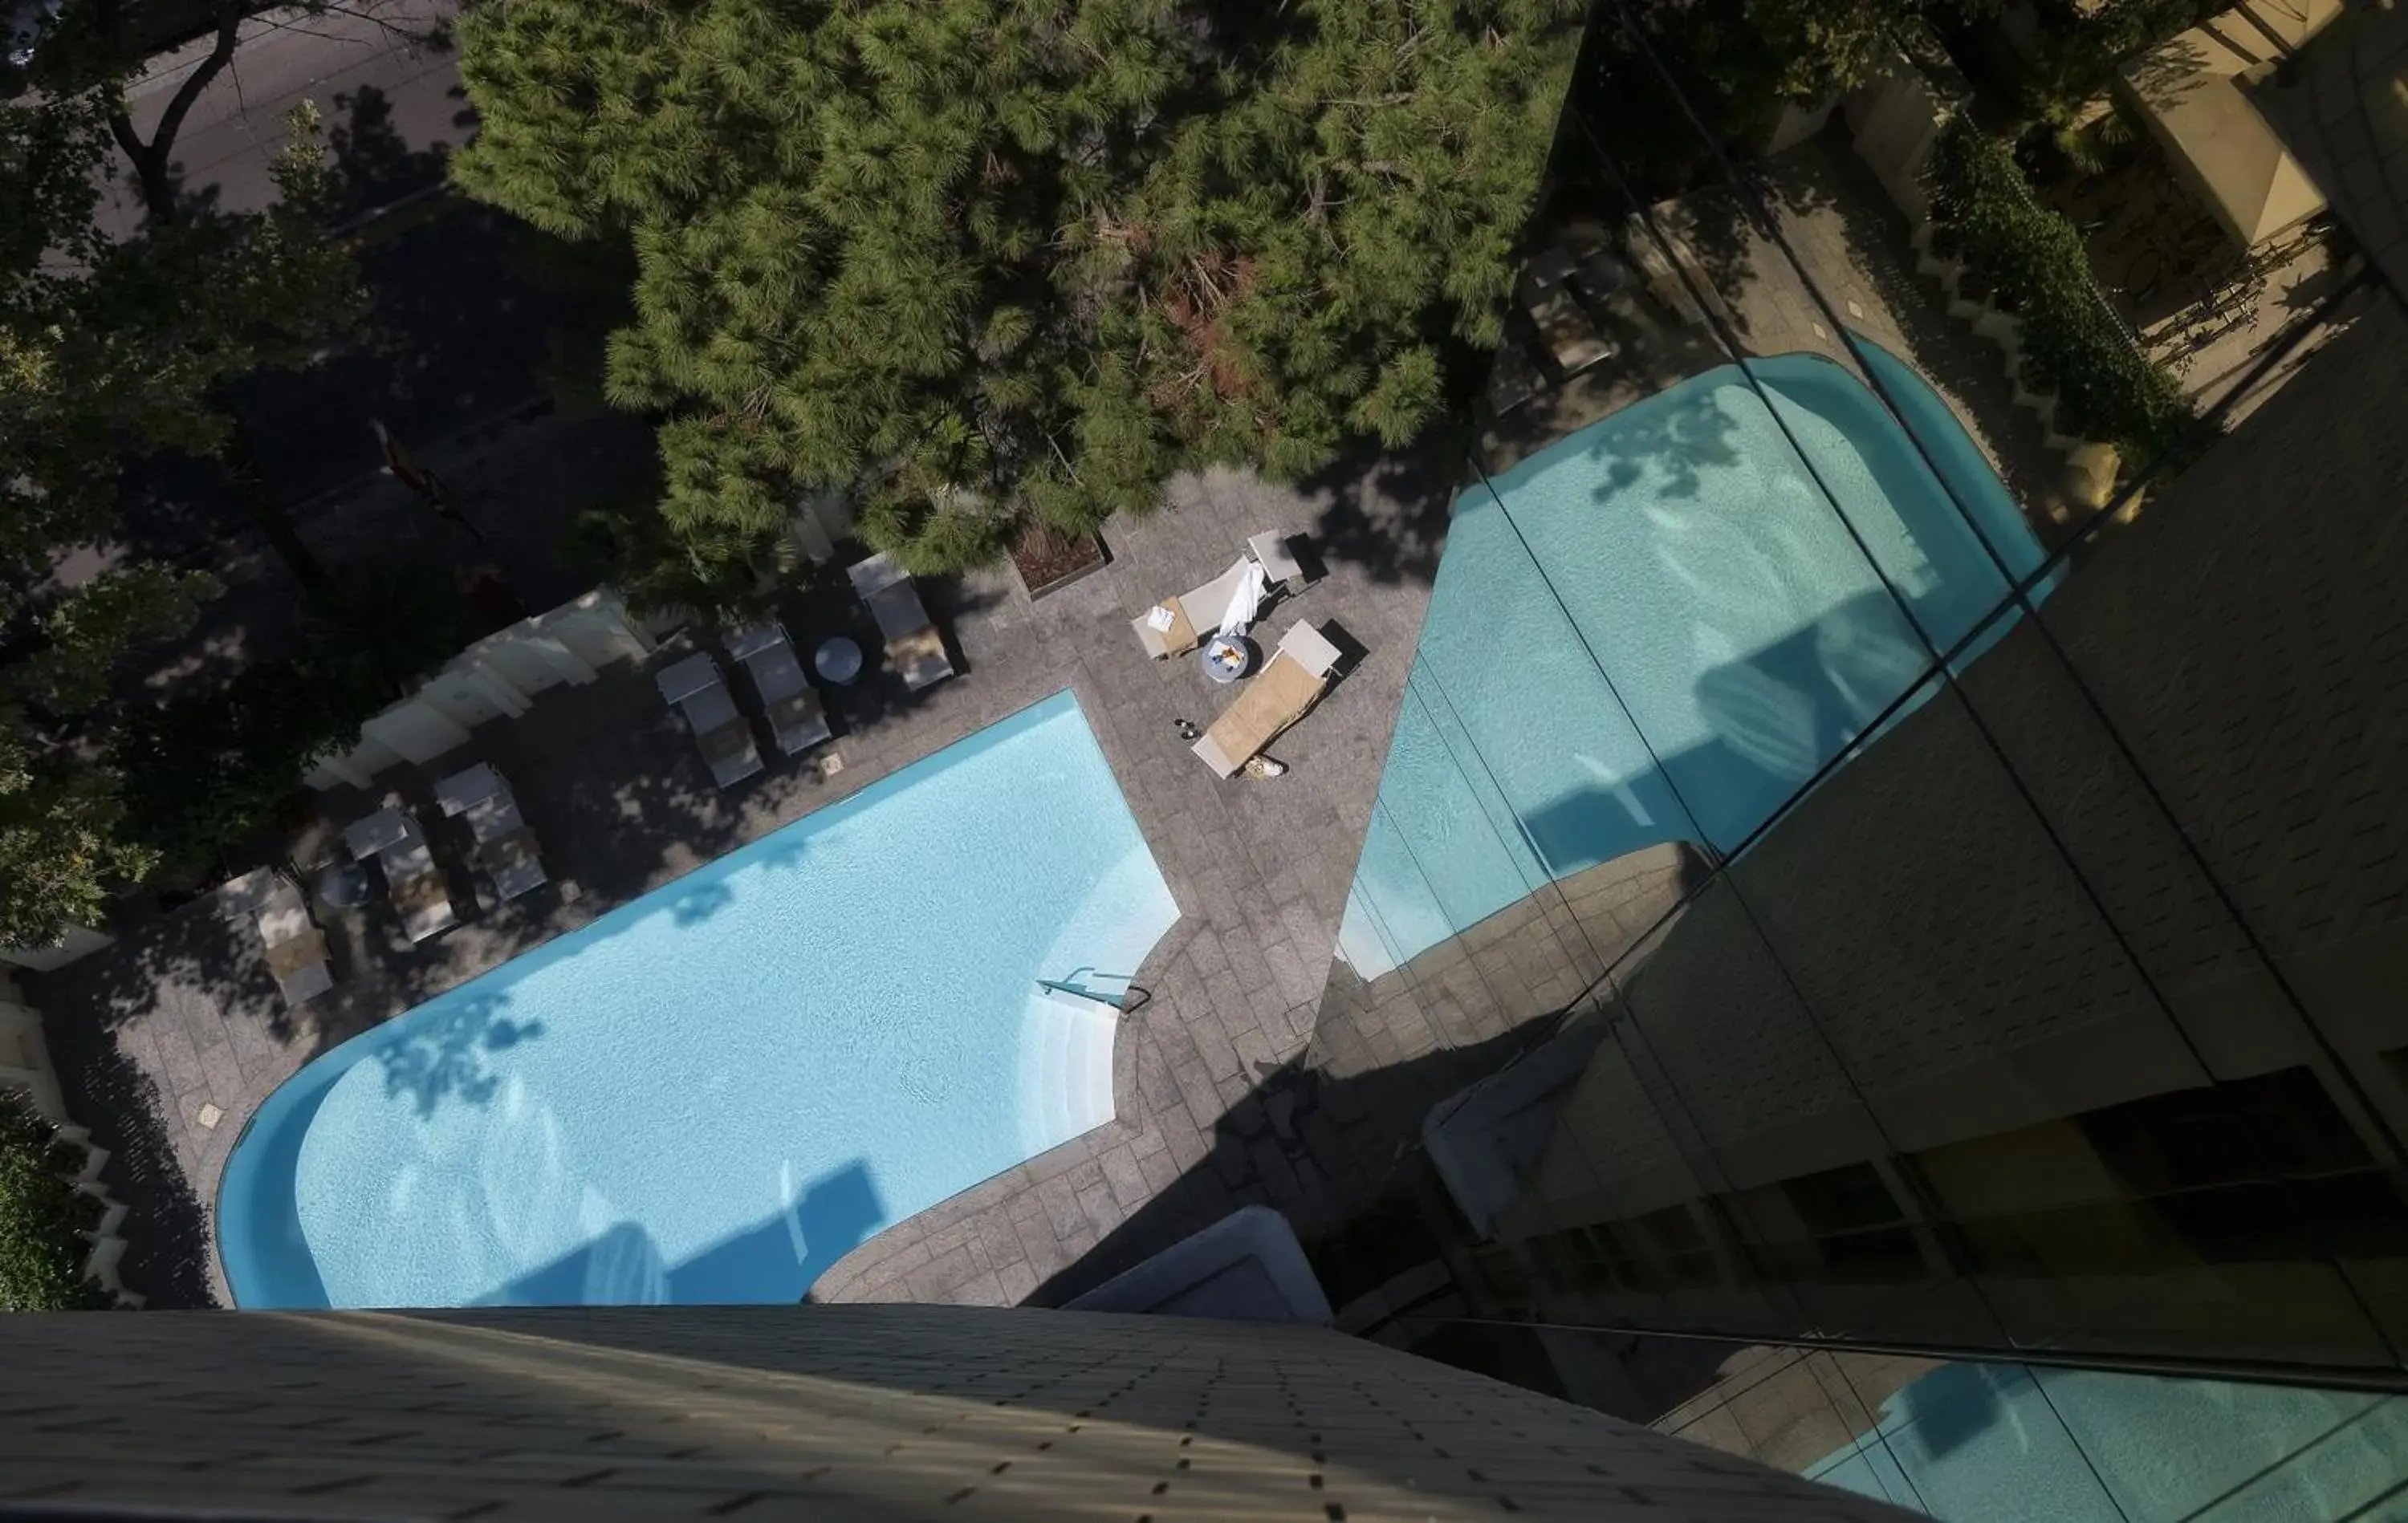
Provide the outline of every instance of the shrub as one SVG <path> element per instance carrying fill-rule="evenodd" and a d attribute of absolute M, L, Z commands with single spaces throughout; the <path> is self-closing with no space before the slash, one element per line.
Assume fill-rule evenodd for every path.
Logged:
<path fill-rule="evenodd" d="M 1966 268 L 1995 290 L 2001 304 L 2015 311 L 2022 326 L 2024 351 L 2053 376 L 2062 400 L 2080 415 L 2086 433 L 2116 444 L 2130 460 L 2152 460 L 2171 447 L 2195 416 L 2176 379 L 2138 351 L 2092 280 L 2083 240 L 2070 221 L 2039 206 L 2007 146 L 1958 118 L 1942 131 L 1930 170 L 1934 222 L 1956 240 Z"/>
<path fill-rule="evenodd" d="M 49 1311 L 98 1308 L 109 1304 L 107 1293 L 81 1274 L 89 1245 L 77 1232 L 81 1197 L 52 1160 L 55 1131 L 13 1091 L 0 1089 L 0 1312 Z"/>

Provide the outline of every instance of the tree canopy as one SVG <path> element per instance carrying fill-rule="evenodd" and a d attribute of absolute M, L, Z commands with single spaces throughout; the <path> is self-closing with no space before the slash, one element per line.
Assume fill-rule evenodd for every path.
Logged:
<path fill-rule="evenodd" d="M 239 432 L 225 400 L 229 383 L 258 370 L 300 364 L 358 309 L 362 296 L 347 253 L 322 237 L 317 216 L 329 187 L 311 112 L 298 111 L 276 172 L 283 200 L 264 214 L 155 206 L 131 235 L 112 236 L 100 224 L 100 193 L 121 147 L 110 118 L 122 116 L 122 82 L 135 64 L 70 32 L 66 46 L 36 54 L 35 87 L 0 103 L 0 623 L 12 648 L 0 690 L 0 945 L 47 945 L 71 922 L 97 918 L 111 889 L 148 872 L 157 854 L 129 831 L 104 715 L 109 670 L 126 650 L 182 633 L 220 587 L 206 571 L 134 560 L 65 589 L 52 576 L 65 550 L 110 541 L 118 521 L 120 464 L 130 453 L 168 448 L 225 459 Z"/>
<path fill-rule="evenodd" d="M 614 404 L 662 415 L 663 512 L 684 553 L 704 572 L 774 536 L 800 491 L 838 486 L 860 496 L 864 534 L 920 571 L 982 561 L 1029 515 L 1075 533 L 1153 504 L 1167 474 L 1194 463 L 1249 464 L 1291 477 L 1326 462 L 1352 436 L 1409 440 L 1440 412 L 1455 356 L 1495 340 L 1585 8 L 1575 0 L 1301 0 L 1259 7 L 1173 0 L 688 0 L 666 5 L 519 0 L 463 15 L 463 70 L 483 130 L 453 165 L 466 191 L 565 237 L 627 236 L 637 254 L 636 319 L 611 340 L 607 382 Z"/>

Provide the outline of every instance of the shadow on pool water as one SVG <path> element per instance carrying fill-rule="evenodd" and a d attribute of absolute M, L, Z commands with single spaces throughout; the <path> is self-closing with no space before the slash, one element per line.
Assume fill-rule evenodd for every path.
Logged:
<path fill-rule="evenodd" d="M 650 1233 L 634 1222 L 620 1222 L 577 1250 L 512 1282 L 479 1304 L 563 1305 L 751 1303 L 761 1301 L 761 1286 L 791 1277 L 797 1301 L 810 1284 L 884 1221 L 886 1213 L 865 1165 L 855 1161 L 808 1187 L 790 1213 L 775 1213 L 752 1228 L 676 1264 L 666 1262 Z"/>

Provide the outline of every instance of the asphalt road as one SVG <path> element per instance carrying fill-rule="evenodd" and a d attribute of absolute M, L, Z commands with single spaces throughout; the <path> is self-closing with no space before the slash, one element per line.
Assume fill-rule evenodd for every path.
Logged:
<path fill-rule="evenodd" d="M 357 217 L 440 185 L 444 155 L 472 136 L 475 123 L 461 87 L 455 55 L 447 43 L 423 40 L 447 29 L 455 0 L 337 0 L 350 9 L 313 18 L 287 10 L 264 14 L 245 23 L 238 53 L 198 97 L 177 137 L 173 163 L 183 194 L 231 210 L 256 210 L 274 198 L 269 164 L 284 139 L 283 118 L 294 103 L 314 100 L 323 118 L 329 148 L 344 179 L 348 214 Z M 129 93 L 136 127 L 147 136 L 214 39 L 204 36 L 157 58 Z M 139 215 L 138 199 L 120 181 L 107 214 L 114 231 L 129 230 Z"/>

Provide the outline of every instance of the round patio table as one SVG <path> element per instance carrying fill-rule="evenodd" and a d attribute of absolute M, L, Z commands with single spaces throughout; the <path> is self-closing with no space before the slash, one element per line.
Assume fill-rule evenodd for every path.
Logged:
<path fill-rule="evenodd" d="M 1216 683 L 1226 685 L 1247 676 L 1254 665 L 1256 652 L 1252 641 L 1245 638 L 1215 634 L 1206 642 L 1199 656 L 1200 663 L 1208 676 Z"/>
<path fill-rule="evenodd" d="M 840 685 L 850 684 L 859 676 L 864 662 L 860 647 L 850 637 L 837 636 L 823 642 L 816 649 L 813 660 L 815 668 L 823 678 Z"/>
<path fill-rule="evenodd" d="M 369 894 L 369 884 L 366 869 L 357 862 L 337 862 L 327 865 L 317 874 L 314 884 L 317 894 L 323 903 L 338 908 L 353 908 L 365 904 Z"/>

